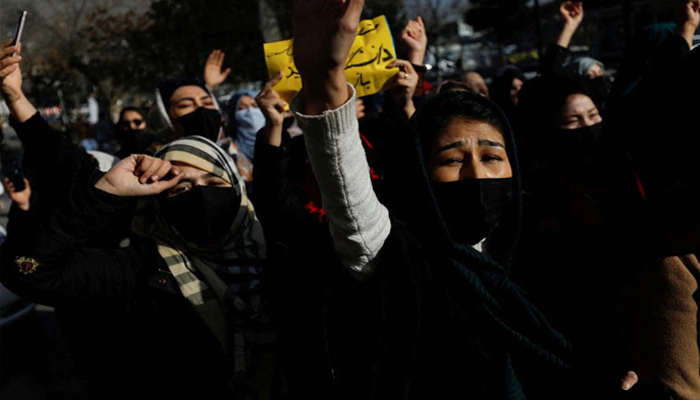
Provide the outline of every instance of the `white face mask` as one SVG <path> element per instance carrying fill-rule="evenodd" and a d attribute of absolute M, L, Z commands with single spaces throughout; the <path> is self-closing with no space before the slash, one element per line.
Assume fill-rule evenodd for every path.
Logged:
<path fill-rule="evenodd" d="M 259 108 L 255 107 L 249 107 L 249 108 L 241 110 L 236 111 L 235 116 L 238 128 L 251 131 L 256 133 L 265 126 L 265 118 L 262 112 Z"/>

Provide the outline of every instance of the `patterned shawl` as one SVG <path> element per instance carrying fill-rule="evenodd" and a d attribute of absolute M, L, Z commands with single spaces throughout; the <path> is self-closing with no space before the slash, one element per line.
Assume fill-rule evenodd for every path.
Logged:
<path fill-rule="evenodd" d="M 256 216 L 254 208 L 247 195 L 244 182 L 230 157 L 212 141 L 200 136 L 189 136 L 172 142 L 163 147 L 155 156 L 164 160 L 181 162 L 213 174 L 231 184 L 240 196 L 240 203 L 230 205 L 238 208 L 238 213 L 226 239 L 221 245 L 203 248 L 186 241 L 172 229 L 160 213 L 155 197 L 146 198 L 140 201 L 131 229 L 138 235 L 153 238 L 157 243 L 159 255 L 165 260 L 183 295 L 191 304 L 220 342 L 225 352 L 234 358 L 235 374 L 240 377 L 246 368 L 246 360 L 250 355 L 252 344 L 256 343 L 261 321 L 265 320 L 261 310 L 259 282 L 262 265 L 267 256 L 262 227 Z"/>

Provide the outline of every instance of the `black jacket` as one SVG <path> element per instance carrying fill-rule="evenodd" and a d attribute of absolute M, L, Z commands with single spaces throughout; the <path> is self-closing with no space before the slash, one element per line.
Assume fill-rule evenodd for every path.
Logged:
<path fill-rule="evenodd" d="M 228 366 L 221 346 L 201 318 L 182 295 L 175 281 L 151 240 L 132 238 L 130 248 L 119 248 L 110 238 L 115 230 L 126 231 L 130 223 L 135 200 L 113 196 L 94 188 L 94 184 L 101 175 L 93 158 L 50 127 L 37 113 L 31 120 L 13 124 L 25 148 L 24 165 L 39 199 L 31 215 L 15 212 L 10 216 L 7 241 L 2 245 L 0 270 L 2 283 L 15 293 L 29 300 L 55 307 L 61 328 L 83 379 L 99 398 L 131 398 L 136 391 L 152 395 L 228 394 Z"/>
<path fill-rule="evenodd" d="M 181 294 L 172 276 L 150 241 L 137 242 L 124 249 L 110 249 L 90 247 L 87 242 L 115 219 L 128 218 L 132 200 L 115 197 L 94 188 L 95 177 L 88 181 L 77 181 L 68 198 L 58 201 L 55 212 L 47 220 L 9 221 L 7 240 L 1 249 L 2 283 L 22 297 L 66 311 L 71 322 L 63 321 L 63 327 L 69 329 L 68 335 L 86 340 L 83 349 L 100 352 L 98 357 L 82 354 L 91 365 L 93 375 L 104 389 L 112 388 L 116 397 L 130 397 L 137 390 L 145 394 L 227 394 L 226 368 L 224 353 L 215 337 Z M 95 342 L 81 333 L 82 329 L 98 336 Z"/>

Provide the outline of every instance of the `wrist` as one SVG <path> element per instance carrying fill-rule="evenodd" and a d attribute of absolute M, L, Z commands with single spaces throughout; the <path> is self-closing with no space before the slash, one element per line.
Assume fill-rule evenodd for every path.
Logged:
<path fill-rule="evenodd" d="M 404 106 L 402 110 L 404 121 L 404 122 L 408 122 L 416 111 L 415 105 L 414 104 L 412 100 L 405 105 Z"/>
<path fill-rule="evenodd" d="M 278 117 L 273 117 L 268 115 L 264 113 L 266 123 L 264 128 L 266 131 L 269 129 L 273 128 L 282 127 L 284 123 L 284 118 L 280 116 Z"/>
<path fill-rule="evenodd" d="M 565 22 L 562 28 L 563 31 L 572 33 L 573 34 L 578 28 L 580 24 L 581 23 L 575 22 Z"/>
<path fill-rule="evenodd" d="M 18 208 L 26 212 L 27 211 L 29 211 L 30 207 L 30 203 L 28 202 L 15 202 Z"/>
<path fill-rule="evenodd" d="M 95 183 L 94 187 L 97 189 L 110 194 L 115 195 L 119 195 L 114 187 L 103 177 L 102 177 Z"/>
<path fill-rule="evenodd" d="M 425 57 L 425 51 L 417 51 L 411 50 L 413 51 L 409 51 L 409 53 L 407 57 L 407 61 L 408 61 L 412 64 L 418 65 L 422 65 L 424 61 Z"/>
<path fill-rule="evenodd" d="M 305 79 L 302 75 L 303 87 L 301 94 L 305 108 L 304 112 L 310 115 L 319 115 L 325 111 L 340 108 L 350 97 L 350 92 L 348 88 L 346 78 L 343 69 L 337 69 L 327 73 L 319 78 L 315 76 L 310 79 Z"/>
<path fill-rule="evenodd" d="M 3 87 L 2 95 L 3 99 L 4 99 L 8 106 L 13 106 L 12 105 L 17 103 L 23 99 L 24 95 L 22 91 L 15 91 L 11 89 L 7 90 Z"/>
<path fill-rule="evenodd" d="M 688 43 L 691 48 L 693 40 L 697 27 L 694 23 L 686 21 L 685 23 L 679 25 L 678 30 L 678 34 L 682 36 Z"/>
<path fill-rule="evenodd" d="M 280 147 L 282 143 L 283 128 L 282 124 L 276 125 L 271 124 L 267 124 L 263 130 L 264 137 L 268 145 L 275 147 Z"/>

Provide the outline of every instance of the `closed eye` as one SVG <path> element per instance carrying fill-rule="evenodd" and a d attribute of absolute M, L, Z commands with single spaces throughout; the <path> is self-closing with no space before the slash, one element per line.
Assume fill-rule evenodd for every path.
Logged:
<path fill-rule="evenodd" d="M 503 158 L 499 156 L 495 155 L 487 155 L 482 157 L 482 162 L 496 162 L 503 161 Z"/>
<path fill-rule="evenodd" d="M 192 185 L 190 182 L 186 182 L 176 186 L 168 195 L 169 197 L 173 197 L 188 191 L 192 189 Z"/>
<path fill-rule="evenodd" d="M 451 158 L 450 159 L 446 159 L 441 161 L 440 165 L 447 166 L 462 164 L 463 163 L 463 159 Z"/>

